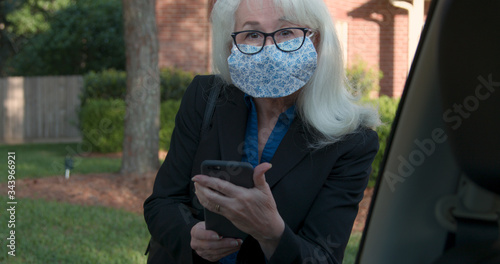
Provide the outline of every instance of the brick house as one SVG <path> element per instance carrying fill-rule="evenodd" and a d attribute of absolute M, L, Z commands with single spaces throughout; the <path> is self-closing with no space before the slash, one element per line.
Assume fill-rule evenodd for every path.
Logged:
<path fill-rule="evenodd" d="M 340 40 L 342 44 L 347 65 L 352 64 L 358 57 L 367 62 L 369 66 L 382 71 L 384 75 L 380 82 L 381 94 L 397 97 L 401 95 L 424 18 L 429 6 L 428 0 L 324 0 L 334 18 Z M 160 67 L 177 67 L 187 70 L 203 73 L 210 72 L 211 56 L 211 29 L 209 19 L 214 0 L 157 0 L 157 21 L 160 46 L 159 57 Z"/>

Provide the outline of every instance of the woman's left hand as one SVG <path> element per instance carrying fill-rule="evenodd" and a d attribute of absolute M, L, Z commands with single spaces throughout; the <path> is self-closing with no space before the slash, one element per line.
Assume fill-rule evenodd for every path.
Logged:
<path fill-rule="evenodd" d="M 210 211 L 223 215 L 228 219 L 239 229 L 252 236 L 263 245 L 274 245 L 278 242 L 284 230 L 284 222 L 277 209 L 276 204 L 269 186 L 266 181 L 264 173 L 271 168 L 271 164 L 267 163 L 263 163 L 255 167 L 253 177 L 254 183 L 254 187 L 249 189 L 235 185 L 227 181 L 204 175 L 197 175 L 192 179 L 195 182 L 196 194 L 201 204 Z"/>

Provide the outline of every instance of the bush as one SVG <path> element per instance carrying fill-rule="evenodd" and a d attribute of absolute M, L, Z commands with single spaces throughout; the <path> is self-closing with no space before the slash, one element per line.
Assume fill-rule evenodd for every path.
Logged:
<path fill-rule="evenodd" d="M 80 119 L 80 127 L 83 137 L 84 144 L 91 144 L 93 152 L 109 153 L 110 152 L 118 152 L 122 150 L 124 134 L 125 101 L 118 99 L 112 99 L 108 100 L 100 99 L 89 99 L 79 113 Z M 170 143 L 170 138 L 173 130 L 175 117 L 180 105 L 180 100 L 169 100 L 161 104 L 160 121 L 160 149 L 168 150 Z"/>
<path fill-rule="evenodd" d="M 160 70 L 160 82 L 161 102 L 166 101 L 172 99 L 176 100 L 181 99 L 186 89 L 193 79 L 195 75 L 193 72 L 184 71 L 180 69 L 176 68 L 165 68 Z"/>
<path fill-rule="evenodd" d="M 161 104 L 160 112 L 160 130 L 159 137 L 160 141 L 159 145 L 160 149 L 168 150 L 170 145 L 171 136 L 175 125 L 175 117 L 178 111 L 180 106 L 181 100 L 168 100 Z"/>
<path fill-rule="evenodd" d="M 372 99 L 370 100 L 378 109 L 380 117 L 382 124 L 375 130 L 378 134 L 379 138 L 379 150 L 375 157 L 374 161 L 372 164 L 372 172 L 370 176 L 369 183 L 368 187 L 373 187 L 377 179 L 379 172 L 380 163 L 382 162 L 384 153 L 385 153 L 386 143 L 391 131 L 392 124 L 396 113 L 399 102 L 399 98 L 393 98 L 383 95 L 376 99 Z"/>
<path fill-rule="evenodd" d="M 83 77 L 84 82 L 81 97 L 81 105 L 84 106 L 88 99 L 102 99 L 106 100 L 115 99 L 119 99 L 124 100 L 126 92 L 126 72 L 122 71 L 118 71 L 113 69 L 108 69 L 110 70 L 105 70 L 98 73 L 94 72 L 90 72 Z"/>
<path fill-rule="evenodd" d="M 90 72 L 84 76 L 84 85 L 81 97 L 81 105 L 83 107 L 88 99 L 119 99 L 124 100 L 126 93 L 126 72 L 112 69 L 99 72 Z M 164 102 L 171 99 L 176 100 L 181 99 L 187 87 L 193 79 L 195 74 L 191 72 L 184 71 L 180 69 L 172 68 L 165 68 L 160 71 L 160 90 L 161 96 L 160 100 Z"/>
<path fill-rule="evenodd" d="M 85 106 L 81 108 L 79 115 L 80 121 L 80 127 L 83 138 L 83 143 L 92 145 L 92 152 L 100 152 L 104 153 L 121 151 L 124 137 L 124 127 L 125 105 L 124 101 L 119 99 L 106 100 L 102 99 L 91 99 L 93 100 L 88 100 Z"/>
<path fill-rule="evenodd" d="M 383 95 L 378 98 L 370 99 L 370 92 L 380 90 L 379 81 L 383 77 L 383 73 L 367 66 L 367 63 L 358 57 L 351 66 L 346 69 L 346 76 L 348 80 L 348 84 L 352 88 L 353 94 L 362 98 L 361 101 L 373 106 L 378 110 L 382 124 L 376 130 L 379 137 L 379 150 L 372 164 L 372 171 L 369 178 L 369 187 L 373 187 L 377 179 L 379 172 L 379 167 L 384 155 L 387 140 L 389 136 L 399 101 L 397 98 L 391 98 Z"/>
<path fill-rule="evenodd" d="M 371 91 L 380 91 L 379 81 L 383 77 L 383 73 L 367 66 L 367 63 L 358 57 L 350 67 L 346 68 L 346 76 L 348 80 L 348 84 L 353 91 L 354 95 L 364 97 L 368 97 Z"/>

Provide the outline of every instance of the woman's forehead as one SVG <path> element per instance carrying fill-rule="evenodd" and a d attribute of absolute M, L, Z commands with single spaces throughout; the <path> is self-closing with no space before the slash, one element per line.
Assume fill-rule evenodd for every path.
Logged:
<path fill-rule="evenodd" d="M 236 28 L 242 28 L 248 25 L 251 26 L 263 26 L 280 24 L 284 25 L 289 24 L 297 24 L 292 22 L 290 18 L 286 16 L 283 11 L 281 7 L 276 7 L 273 0 L 242 0 L 237 11 L 235 15 L 236 23 Z"/>
<path fill-rule="evenodd" d="M 242 0 L 242 1 L 238 8 L 236 12 L 236 19 L 241 19 L 245 20 L 252 19 L 259 19 L 265 17 L 279 18 L 279 17 L 283 16 L 281 9 L 275 7 L 272 0 Z"/>

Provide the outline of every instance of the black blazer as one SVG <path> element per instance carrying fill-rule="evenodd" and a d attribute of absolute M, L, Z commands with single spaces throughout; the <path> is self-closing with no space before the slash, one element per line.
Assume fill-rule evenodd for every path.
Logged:
<path fill-rule="evenodd" d="M 311 135 L 305 128 L 301 119 L 296 117 L 278 148 L 271 162 L 273 166 L 266 174 L 266 179 L 272 191 L 280 214 L 286 224 L 281 240 L 269 263 L 341 263 L 358 208 L 368 181 L 372 161 L 378 150 L 378 138 L 375 131 L 368 129 L 362 129 L 339 142 L 320 149 L 313 150 L 307 147 Z M 190 247 L 190 230 L 197 223 L 203 220 L 203 209 L 194 194 L 194 187 L 191 178 L 200 172 L 200 164 L 203 160 L 210 159 L 241 161 L 248 111 L 242 92 L 233 86 L 226 87 L 220 95 L 209 129 L 200 136 L 200 131 L 208 94 L 215 76 L 197 76 L 186 90 L 176 119 L 169 152 L 156 177 L 152 195 L 144 202 L 144 215 L 151 235 L 149 263 L 209 263 L 198 256 Z M 265 258 L 257 241 L 250 236 L 244 240 L 238 255 L 238 263 L 265 263 Z"/>

